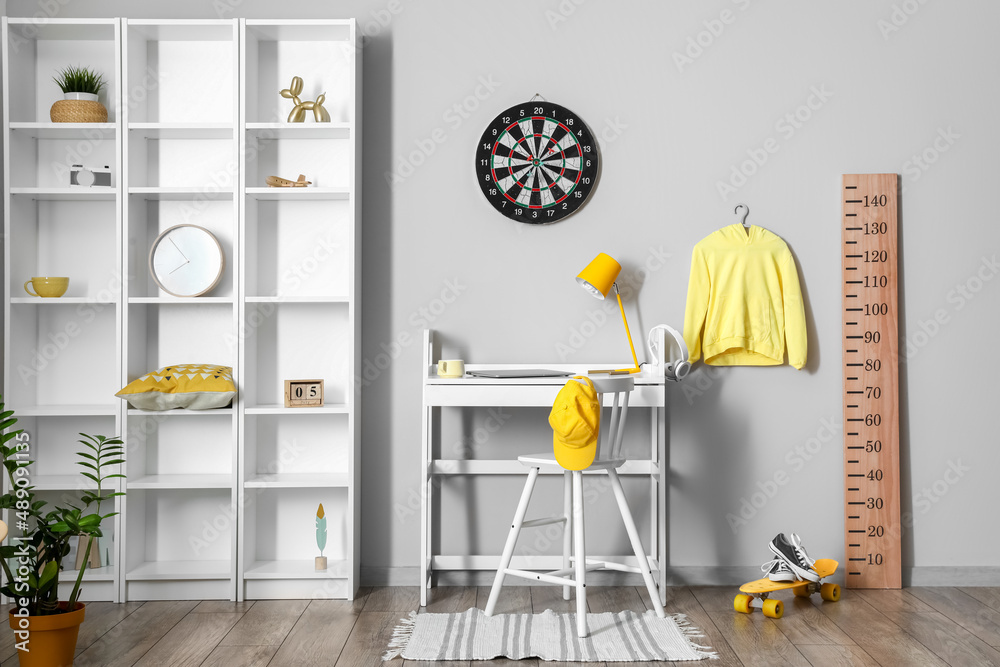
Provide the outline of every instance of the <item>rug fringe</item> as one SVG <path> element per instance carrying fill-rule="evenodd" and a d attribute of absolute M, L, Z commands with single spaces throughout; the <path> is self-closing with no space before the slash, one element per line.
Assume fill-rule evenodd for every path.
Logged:
<path fill-rule="evenodd" d="M 696 643 L 692 638 L 697 637 L 704 637 L 705 633 L 698 627 L 692 624 L 687 615 L 682 613 L 668 614 L 674 620 L 690 646 L 701 656 L 708 659 L 718 659 L 720 655 L 715 651 L 711 650 L 711 647 Z"/>
<path fill-rule="evenodd" d="M 405 649 L 411 638 L 414 630 L 417 616 L 417 612 L 411 611 L 406 618 L 402 618 L 394 629 L 391 640 L 388 645 L 387 650 L 382 657 L 382 661 L 388 661 L 401 655 L 401 652 Z"/>

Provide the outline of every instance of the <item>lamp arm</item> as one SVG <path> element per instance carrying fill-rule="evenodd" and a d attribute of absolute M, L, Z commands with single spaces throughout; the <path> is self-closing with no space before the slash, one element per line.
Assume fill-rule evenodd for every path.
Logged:
<path fill-rule="evenodd" d="M 613 284 L 625 327 L 636 372 L 640 368 L 634 348 L 633 342 L 631 336 L 629 327 L 625 313 L 617 284 L 617 281 Z"/>

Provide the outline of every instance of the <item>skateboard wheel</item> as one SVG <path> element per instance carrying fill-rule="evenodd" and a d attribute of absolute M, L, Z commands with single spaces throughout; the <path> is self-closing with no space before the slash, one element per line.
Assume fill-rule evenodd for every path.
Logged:
<path fill-rule="evenodd" d="M 822 585 L 820 593 L 823 600 L 835 602 L 839 600 L 841 593 L 840 585 L 828 583 Z"/>
<path fill-rule="evenodd" d="M 809 598 L 811 594 L 808 586 L 800 586 L 793 589 L 793 594 L 797 597 Z"/>
<path fill-rule="evenodd" d="M 751 604 L 752 597 L 742 594 L 738 594 L 734 600 L 734 610 L 741 613 L 750 614 L 753 608 Z"/>
<path fill-rule="evenodd" d="M 768 617 L 776 619 L 780 619 L 783 615 L 783 604 L 781 600 L 773 599 L 768 599 L 763 601 L 763 614 Z"/>

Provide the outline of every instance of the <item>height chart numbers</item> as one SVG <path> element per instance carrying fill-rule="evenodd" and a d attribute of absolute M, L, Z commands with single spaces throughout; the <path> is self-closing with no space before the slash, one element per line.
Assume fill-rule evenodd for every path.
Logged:
<path fill-rule="evenodd" d="M 898 384 L 897 211 L 897 174 L 844 174 L 842 186 L 844 421 L 845 445 L 845 521 L 846 585 L 850 588 L 901 588 Z"/>
<path fill-rule="evenodd" d="M 547 224 L 566 218 L 584 205 L 595 189 L 600 171 L 599 147 L 595 137 L 580 117 L 564 107 L 545 101 L 533 101 L 511 107 L 497 116 L 483 133 L 476 151 L 476 173 L 480 188 L 492 206 L 502 214 L 513 220 L 530 224 Z"/>

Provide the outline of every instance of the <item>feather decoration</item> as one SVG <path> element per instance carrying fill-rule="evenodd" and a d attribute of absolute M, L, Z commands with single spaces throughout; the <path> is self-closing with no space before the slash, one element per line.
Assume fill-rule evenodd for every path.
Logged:
<path fill-rule="evenodd" d="M 322 556 L 327 542 L 327 523 L 323 506 L 320 502 L 316 517 L 316 538 L 321 557 Z"/>

